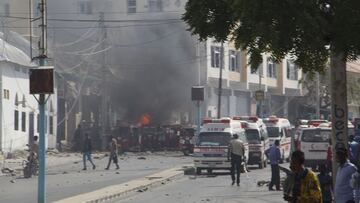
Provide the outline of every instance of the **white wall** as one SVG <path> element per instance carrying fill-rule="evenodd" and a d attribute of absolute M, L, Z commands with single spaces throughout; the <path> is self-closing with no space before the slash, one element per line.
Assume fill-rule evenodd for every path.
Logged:
<path fill-rule="evenodd" d="M 39 114 L 37 102 L 33 96 L 29 94 L 29 90 L 28 67 L 22 67 L 12 63 L 0 62 L 2 86 L 2 113 L 1 117 L 2 125 L 2 132 L 1 147 L 3 151 L 10 151 L 18 149 L 25 149 L 29 141 L 29 114 L 34 112 L 34 135 L 38 135 L 37 124 L 37 115 Z M 57 109 L 56 98 L 56 94 L 51 96 L 51 101 L 54 108 L 53 119 L 54 130 L 52 135 L 49 135 L 49 119 L 47 119 L 46 146 L 53 149 L 56 145 L 56 113 Z M 18 110 L 19 114 L 19 126 L 18 130 L 15 130 L 15 110 Z M 22 112 L 26 113 L 26 122 L 25 120 L 26 127 L 25 131 L 22 130 Z M 48 100 L 46 111 L 46 116 L 49 117 L 49 113 L 50 99 Z M 9 90 L 9 99 L 4 98 L 4 90 Z M 17 107 L 15 104 L 15 99 L 17 93 L 19 103 Z M 23 96 L 25 96 L 25 108 L 23 105 Z"/>

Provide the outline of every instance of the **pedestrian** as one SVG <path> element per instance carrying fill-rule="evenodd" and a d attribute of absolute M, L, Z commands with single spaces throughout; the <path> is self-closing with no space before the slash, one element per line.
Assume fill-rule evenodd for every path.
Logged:
<path fill-rule="evenodd" d="M 340 147 L 336 149 L 336 159 L 339 164 L 339 166 L 337 170 L 335 188 L 335 202 L 338 203 L 354 203 L 354 197 L 353 193 L 354 191 L 350 184 L 350 181 L 353 174 L 357 171 L 357 167 L 349 161 L 348 156 L 348 150 L 344 147 Z"/>
<path fill-rule="evenodd" d="M 359 203 L 360 201 L 360 172 L 358 168 L 358 171 L 353 174 L 352 175 L 350 182 L 350 184 L 354 191 L 354 198 L 355 202 Z"/>
<path fill-rule="evenodd" d="M 333 139 L 329 138 L 329 142 L 327 152 L 326 162 L 327 166 L 328 172 L 332 172 L 332 160 L 333 156 L 332 147 L 332 140 Z"/>
<path fill-rule="evenodd" d="M 302 151 L 297 150 L 292 153 L 291 158 L 290 168 L 294 173 L 294 183 L 291 196 L 284 195 L 284 199 L 289 202 L 294 203 L 322 203 L 322 196 L 319 182 L 315 173 L 309 169 L 304 167 L 305 157 Z"/>
<path fill-rule="evenodd" d="M 242 161 L 244 154 L 244 145 L 242 141 L 241 141 L 236 133 L 235 135 L 234 133 L 233 138 L 230 142 L 228 153 L 228 160 L 231 160 L 231 171 L 232 185 L 236 184 L 235 183 L 235 169 L 236 171 L 236 182 L 238 187 L 240 183 L 240 173 Z"/>
<path fill-rule="evenodd" d="M 350 162 L 354 164 L 356 166 L 358 166 L 359 158 L 359 153 L 360 143 L 359 145 L 360 140 L 360 136 L 357 136 L 353 138 L 349 145 L 351 150 L 350 156 L 351 154 L 350 161 Z"/>
<path fill-rule="evenodd" d="M 73 149 L 75 152 L 79 152 L 81 149 L 81 143 L 83 138 L 82 137 L 82 128 L 80 124 L 79 124 L 74 133 L 74 136 L 72 141 L 73 143 Z"/>
<path fill-rule="evenodd" d="M 321 164 L 319 167 L 320 174 L 317 176 L 320 183 L 322 195 L 323 201 L 323 203 L 331 203 L 332 201 L 332 178 L 329 174 L 328 169 L 327 169 L 325 164 Z"/>
<path fill-rule="evenodd" d="M 105 170 L 109 170 L 110 165 L 112 161 L 116 165 L 116 169 L 119 169 L 120 168 L 118 164 L 118 149 L 117 140 L 116 138 L 112 138 L 110 143 L 109 144 L 110 152 L 108 164 L 106 168 L 105 169 Z"/>
<path fill-rule="evenodd" d="M 273 185 L 275 185 L 277 191 L 280 191 L 280 176 L 279 163 L 281 159 L 281 155 L 279 147 L 279 140 L 275 140 L 274 144 L 268 149 L 265 152 L 266 156 L 269 158 L 271 166 L 271 180 L 269 184 L 269 190 L 271 191 L 275 190 L 273 188 Z"/>
<path fill-rule="evenodd" d="M 87 170 L 86 163 L 86 159 L 91 163 L 93 167 L 92 167 L 94 171 L 96 167 L 92 160 L 91 154 L 92 152 L 92 145 L 91 140 L 88 134 L 86 133 L 85 132 L 85 137 L 84 139 L 82 152 L 83 154 L 83 166 L 84 166 L 82 170 Z"/>

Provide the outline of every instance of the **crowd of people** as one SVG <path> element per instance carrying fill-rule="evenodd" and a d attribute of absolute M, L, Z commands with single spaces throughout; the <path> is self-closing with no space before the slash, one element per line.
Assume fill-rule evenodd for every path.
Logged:
<path fill-rule="evenodd" d="M 335 156 L 338 166 L 334 186 L 333 183 L 333 178 L 330 174 L 331 168 L 331 163 L 321 164 L 318 169 L 320 173 L 316 174 L 313 170 L 309 169 L 304 166 L 305 158 L 304 152 L 297 150 L 291 153 L 290 170 L 279 166 L 281 155 L 279 147 L 279 142 L 277 139 L 272 146 L 265 152 L 271 164 L 271 179 L 268 190 L 273 191 L 273 185 L 279 191 L 283 190 L 284 200 L 293 203 L 330 203 L 334 201 L 337 203 L 360 203 L 360 170 L 357 168 L 360 145 L 357 141 L 360 138 L 353 138 L 349 144 L 349 150 L 341 147 L 336 149 Z M 243 160 L 244 150 L 244 145 L 235 134 L 230 143 L 228 157 L 231 162 L 231 175 L 232 185 L 236 182 L 239 187 L 240 180 L 240 166 Z M 280 182 L 280 170 L 283 170 L 287 175 L 282 188 Z M 235 174 L 237 175 L 235 179 Z"/>

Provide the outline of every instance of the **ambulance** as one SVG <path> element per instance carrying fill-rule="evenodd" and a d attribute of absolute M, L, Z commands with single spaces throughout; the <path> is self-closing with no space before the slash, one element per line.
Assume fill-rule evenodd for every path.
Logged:
<path fill-rule="evenodd" d="M 288 161 L 289 161 L 291 153 L 291 141 L 292 127 L 288 119 L 283 118 L 279 118 L 275 116 L 271 116 L 268 118 L 264 119 L 264 122 L 266 126 L 268 135 L 269 137 L 270 145 L 274 144 L 275 140 L 279 140 L 280 144 L 281 160 L 281 162 Z"/>
<path fill-rule="evenodd" d="M 194 165 L 196 169 L 196 174 L 201 174 L 202 170 L 207 170 L 208 173 L 212 173 L 213 170 L 230 170 L 231 166 L 230 161 L 228 161 L 228 150 L 229 144 L 234 134 L 237 134 L 244 144 L 245 148 L 245 153 L 244 157 L 245 159 L 245 163 L 248 156 L 249 151 L 249 147 L 246 138 L 245 134 L 245 130 L 241 127 L 241 123 L 230 118 L 223 118 L 219 119 L 204 119 L 203 124 L 195 145 L 193 154 L 194 158 Z M 246 168 L 246 164 L 243 164 L 243 170 L 247 169 Z"/>
<path fill-rule="evenodd" d="M 239 120 L 242 124 L 242 126 L 245 130 L 245 134 L 249 145 L 249 154 L 247 164 L 250 165 L 258 165 L 260 169 L 266 167 L 267 163 L 267 158 L 265 154 L 265 152 L 269 147 L 269 140 L 266 127 L 262 120 L 255 116 L 237 116 L 232 118 L 235 120 Z"/>

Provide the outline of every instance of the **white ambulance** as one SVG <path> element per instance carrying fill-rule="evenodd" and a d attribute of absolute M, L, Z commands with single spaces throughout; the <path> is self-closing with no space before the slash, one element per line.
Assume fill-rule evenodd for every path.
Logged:
<path fill-rule="evenodd" d="M 264 119 L 264 122 L 267 128 L 267 132 L 269 137 L 270 145 L 272 145 L 273 144 L 275 140 L 279 140 L 280 142 L 281 162 L 288 161 L 289 161 L 291 154 L 291 139 L 292 127 L 288 119 L 283 118 L 279 118 L 275 116 L 271 116 L 268 118 Z"/>
<path fill-rule="evenodd" d="M 204 119 L 203 124 L 195 145 L 193 154 L 194 158 L 194 165 L 196 169 L 196 174 L 201 174 L 201 170 L 207 170 L 209 174 L 214 170 L 230 170 L 231 165 L 227 158 L 228 156 L 228 149 L 230 141 L 235 133 L 244 142 L 245 150 L 245 161 L 248 156 L 249 149 L 246 138 L 244 129 L 241 127 L 241 123 L 239 121 L 235 121 L 230 118 L 222 118 L 220 119 Z"/>
<path fill-rule="evenodd" d="M 245 133 L 249 146 L 249 154 L 247 162 L 248 165 L 258 165 L 260 169 L 266 167 L 267 163 L 267 158 L 265 154 L 265 152 L 269 147 L 270 145 L 266 127 L 262 120 L 255 116 L 237 116 L 233 117 L 234 120 L 238 120 L 242 123 L 242 127 L 245 129 Z"/>

